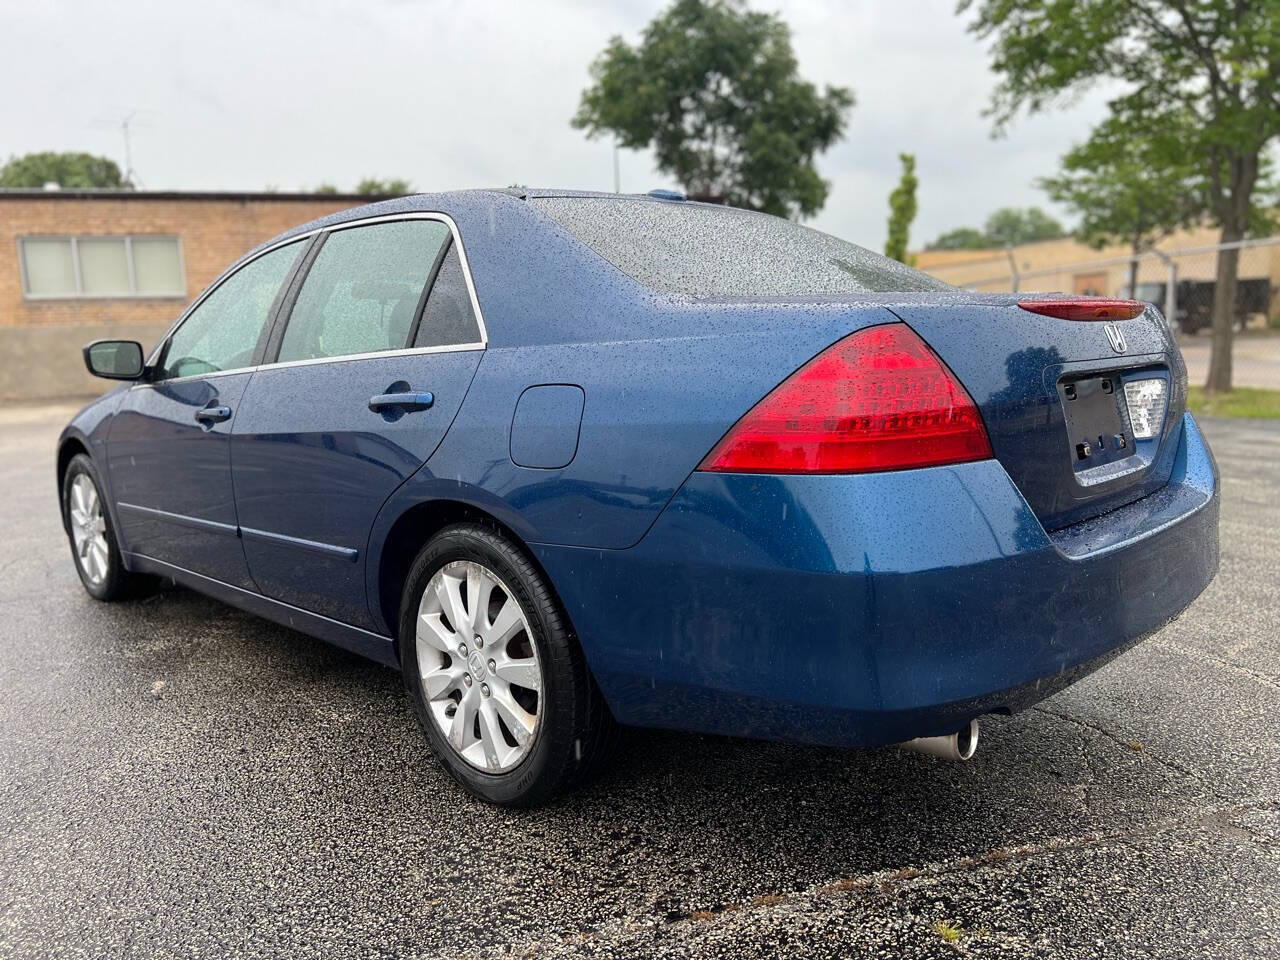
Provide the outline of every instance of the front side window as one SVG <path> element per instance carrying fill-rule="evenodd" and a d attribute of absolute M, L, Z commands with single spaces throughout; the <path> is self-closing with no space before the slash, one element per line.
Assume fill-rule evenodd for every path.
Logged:
<path fill-rule="evenodd" d="M 19 247 L 25 295 L 34 298 L 118 297 L 184 297 L 186 288 L 179 239 L 172 236 L 80 236 L 76 237 L 27 237 L 20 240 Z"/>
<path fill-rule="evenodd" d="M 285 362 L 357 355 L 406 348 L 424 288 L 451 235 L 447 224 L 433 220 L 406 220 L 335 230 L 327 238 L 309 270 L 294 305 L 281 344 L 278 361 Z"/>
<path fill-rule="evenodd" d="M 162 360 L 162 378 L 189 376 L 242 368 L 250 365 L 256 345 L 280 288 L 305 245 L 305 241 L 295 241 L 261 256 L 250 262 L 224 281 L 194 309 L 171 336 Z"/>

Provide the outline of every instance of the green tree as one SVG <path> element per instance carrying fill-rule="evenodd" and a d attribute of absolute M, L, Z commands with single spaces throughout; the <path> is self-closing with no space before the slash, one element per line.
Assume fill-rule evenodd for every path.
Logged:
<path fill-rule="evenodd" d="M 1023 209 L 1007 207 L 998 209 L 989 216 L 982 230 L 970 227 L 955 228 L 941 235 L 925 247 L 931 250 L 973 249 L 986 249 L 1059 238 L 1066 235 L 1066 231 L 1060 223 L 1037 207 Z"/>
<path fill-rule="evenodd" d="M 1015 246 L 1020 244 L 1058 238 L 1066 235 L 1066 231 L 1060 223 L 1037 207 L 1022 209 L 1008 207 L 997 210 L 989 216 L 984 226 L 984 234 L 987 240 L 987 246 Z"/>
<path fill-rule="evenodd" d="M 1114 241 L 1127 243 L 1131 251 L 1128 285 L 1130 297 L 1137 285 L 1138 255 L 1180 227 L 1195 223 L 1205 212 L 1205 200 L 1197 164 L 1187 158 L 1182 146 L 1188 133 L 1189 118 L 1180 111 L 1148 118 L 1141 131 L 1113 116 L 1098 126 L 1086 142 L 1073 147 L 1062 159 L 1059 175 L 1038 181 L 1051 198 L 1073 211 L 1080 218 L 1074 236 L 1097 249 Z"/>
<path fill-rule="evenodd" d="M 1052 108 L 1104 78 L 1123 83 L 1125 90 L 1108 104 L 1114 122 L 1142 130 L 1146 117 L 1184 111 L 1189 119 L 1182 149 L 1199 164 L 1209 208 L 1225 245 L 1242 240 L 1253 217 L 1266 152 L 1280 135 L 1280 9 L 1273 0 L 960 0 L 958 11 L 976 10 L 970 29 L 982 38 L 994 38 L 993 69 L 1000 76 L 989 111 L 1000 131 L 1023 109 L 1034 112 Z M 1206 390 L 1231 390 L 1231 343 L 1239 251 L 1233 247 L 1218 254 L 1213 313 L 1213 343 Z"/>
<path fill-rule="evenodd" d="M 970 227 L 959 227 L 946 232 L 940 235 L 933 241 L 925 246 L 927 250 L 983 249 L 992 246 L 992 242 L 983 231 Z"/>
<path fill-rule="evenodd" d="M 593 137 L 609 133 L 627 148 L 653 147 L 659 169 L 675 178 L 691 196 L 788 216 L 813 214 L 824 205 L 830 186 L 816 171 L 813 158 L 841 138 L 854 97 L 847 88 L 827 86 L 822 92 L 799 77 L 788 26 L 775 15 L 751 11 L 739 0 L 678 0 L 647 25 L 637 47 L 615 35 L 591 67 L 592 85 L 584 91 L 572 125 Z"/>
<path fill-rule="evenodd" d="M 321 195 L 329 195 L 336 194 L 340 192 L 336 186 L 326 182 L 318 185 L 310 192 Z"/>
<path fill-rule="evenodd" d="M 918 181 L 915 175 L 915 156 L 910 154 L 903 153 L 899 155 L 902 166 L 902 174 L 898 184 L 889 196 L 890 213 L 888 223 L 888 235 L 885 248 L 885 255 L 900 262 L 911 264 L 911 259 L 908 254 L 909 232 L 918 210 L 916 195 Z"/>
<path fill-rule="evenodd" d="M 402 196 L 412 192 L 412 187 L 408 180 L 400 179 L 383 179 L 372 177 L 366 177 L 359 181 L 355 189 L 356 194 L 375 196 Z"/>
<path fill-rule="evenodd" d="M 128 189 L 132 186 L 124 179 L 117 164 L 110 159 L 85 153 L 40 152 L 12 158 L 0 169 L 0 188 L 39 188 L 51 182 L 66 188 L 91 188 Z"/>

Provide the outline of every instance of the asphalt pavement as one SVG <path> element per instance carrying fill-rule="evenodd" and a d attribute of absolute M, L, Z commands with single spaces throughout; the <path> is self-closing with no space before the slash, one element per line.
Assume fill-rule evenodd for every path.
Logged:
<path fill-rule="evenodd" d="M 437 766 L 412 721 L 396 673 L 179 588 L 114 606 L 87 598 L 73 571 L 53 496 L 53 443 L 70 410 L 20 407 L 0 411 L 0 957 L 588 956 L 593 957 L 1280 957 L 1280 423 L 1206 422 L 1223 475 L 1222 564 L 1218 580 L 1181 619 L 1086 680 L 1016 717 L 986 719 L 976 759 L 959 765 L 896 750 L 830 750 L 630 730 L 608 772 L 590 788 L 540 811 L 508 812 L 467 799 Z"/>

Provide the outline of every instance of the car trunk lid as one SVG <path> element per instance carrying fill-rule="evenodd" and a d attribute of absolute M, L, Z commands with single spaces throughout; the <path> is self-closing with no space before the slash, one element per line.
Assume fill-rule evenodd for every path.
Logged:
<path fill-rule="evenodd" d="M 915 295 L 907 302 L 885 306 L 917 332 L 960 379 L 981 411 L 995 455 L 1047 530 L 1055 530 L 1093 518 L 1158 490 L 1168 482 L 1185 405 L 1186 376 L 1182 358 L 1159 312 L 1149 306 L 1133 319 L 1104 321 L 1064 319 L 1021 308 L 1019 301 L 1046 298 L 1027 295 Z M 1144 390 L 1133 385 L 1146 380 L 1162 381 L 1166 404 L 1163 420 L 1153 425 L 1151 437 L 1135 436 L 1135 414 L 1131 417 L 1126 394 Z"/>

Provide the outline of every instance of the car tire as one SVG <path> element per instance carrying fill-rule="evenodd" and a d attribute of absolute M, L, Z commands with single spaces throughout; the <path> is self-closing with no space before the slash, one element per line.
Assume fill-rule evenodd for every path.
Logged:
<path fill-rule="evenodd" d="M 541 572 L 521 549 L 494 528 L 469 523 L 450 526 L 436 534 L 419 553 L 408 575 L 402 598 L 399 630 L 402 673 L 414 713 L 431 746 L 454 779 L 474 796 L 497 805 L 533 807 L 584 781 L 603 763 L 616 739 L 617 727 L 592 677 L 573 631 Z"/>
<path fill-rule="evenodd" d="M 72 458 L 65 471 L 62 488 L 62 506 L 64 522 L 76 570 L 85 589 L 95 599 L 108 602 L 124 599 L 135 594 L 143 580 L 124 567 L 113 522 L 103 494 L 103 486 L 93 461 L 82 452 Z"/>

